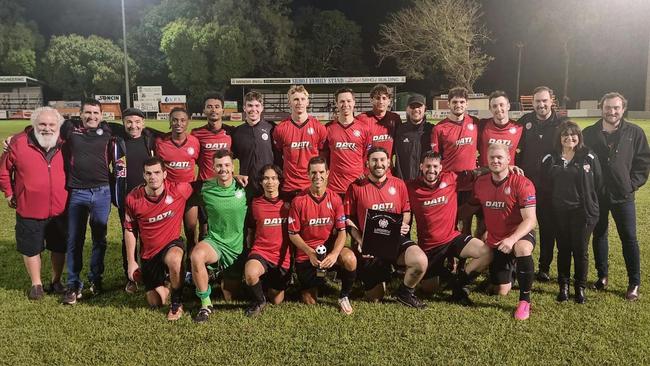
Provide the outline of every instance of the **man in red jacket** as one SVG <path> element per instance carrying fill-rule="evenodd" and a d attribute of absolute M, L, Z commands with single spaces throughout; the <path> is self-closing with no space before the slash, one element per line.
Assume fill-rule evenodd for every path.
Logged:
<path fill-rule="evenodd" d="M 41 279 L 41 259 L 40 254 L 46 246 L 51 251 L 52 271 L 51 292 L 62 293 L 64 289 L 60 281 L 65 259 L 67 230 L 67 225 L 64 213 L 68 196 L 65 186 L 64 158 L 61 151 L 60 128 L 64 119 L 56 110 L 49 107 L 35 109 L 31 119 L 33 129 L 28 132 L 22 132 L 14 136 L 0 161 L 0 188 L 4 193 L 10 207 L 16 208 L 16 225 L 15 229 L 17 250 L 21 253 L 32 284 L 27 296 L 32 300 L 38 300 L 45 296 Z"/>

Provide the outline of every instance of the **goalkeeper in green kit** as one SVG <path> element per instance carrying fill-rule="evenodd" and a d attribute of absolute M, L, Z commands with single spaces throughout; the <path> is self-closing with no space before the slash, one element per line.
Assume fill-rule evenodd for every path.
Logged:
<path fill-rule="evenodd" d="M 215 153 L 214 162 L 216 177 L 212 180 L 204 182 L 201 192 L 208 218 L 208 235 L 193 248 L 191 255 L 192 275 L 196 288 L 196 293 L 201 301 L 201 308 L 193 320 L 200 323 L 207 321 L 212 311 L 212 304 L 210 298 L 211 288 L 208 281 L 208 272 L 206 266 L 213 270 L 222 271 L 233 265 L 243 251 L 244 235 L 244 229 L 247 212 L 247 198 L 244 188 L 233 179 L 233 156 L 228 150 L 220 150 Z"/>

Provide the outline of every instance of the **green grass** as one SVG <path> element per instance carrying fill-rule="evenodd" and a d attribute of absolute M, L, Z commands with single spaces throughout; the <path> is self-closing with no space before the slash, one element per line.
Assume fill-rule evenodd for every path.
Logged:
<path fill-rule="evenodd" d="M 465 308 L 445 302 L 443 295 L 427 299 L 428 307 L 422 311 L 411 310 L 389 300 L 384 304 L 367 304 L 356 297 L 351 300 L 356 313 L 348 317 L 338 314 L 334 291 L 315 306 L 306 306 L 293 301 L 270 307 L 259 319 L 248 319 L 243 314 L 244 302 L 226 303 L 216 297 L 216 312 L 207 324 L 195 325 L 187 315 L 173 325 L 166 321 L 164 311 L 148 311 L 142 291 L 132 297 L 122 291 L 119 224 L 114 209 L 111 216 L 105 278 L 106 294 L 70 307 L 60 306 L 58 297 L 48 296 L 42 302 L 29 302 L 24 295 L 29 283 L 20 255 L 15 251 L 13 210 L 1 204 L 0 212 L 0 278 L 0 364 L 13 365 L 59 364 L 64 365 L 142 364 L 179 365 L 217 364 L 230 365 L 282 364 L 295 365 L 328 364 L 336 365 L 359 364 L 458 364 L 554 365 L 559 364 L 650 364 L 650 289 L 642 287 L 642 298 L 633 304 L 623 300 L 627 282 L 620 244 L 612 224 L 610 232 L 610 288 L 604 293 L 589 291 L 587 304 L 580 306 L 573 303 L 559 304 L 555 302 L 556 284 L 534 283 L 532 316 L 527 322 L 516 322 L 511 318 L 518 295 L 517 290 L 502 299 L 473 292 L 474 308 Z M 642 283 L 647 284 L 650 267 L 650 190 L 644 186 L 637 195 L 638 230 L 641 252 Z M 0 122 L 0 138 L 18 131 L 27 123 L 21 122 Z M 196 309 L 196 303 L 188 290 L 186 308 Z M 49 278 L 48 256 L 45 252 L 43 278 Z M 637 121 L 646 131 L 650 136 L 650 121 Z M 147 122 L 164 130 L 166 122 Z M 591 263 L 589 279 L 594 280 L 595 272 Z M 85 259 L 89 257 L 90 243 L 86 243 Z M 580 120 L 583 126 L 594 120 Z M 83 276 L 89 268 L 86 260 Z"/>

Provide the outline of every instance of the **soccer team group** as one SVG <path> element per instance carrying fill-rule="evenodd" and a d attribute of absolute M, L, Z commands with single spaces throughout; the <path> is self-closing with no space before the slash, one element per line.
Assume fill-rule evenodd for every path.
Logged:
<path fill-rule="evenodd" d="M 381 84 L 371 88 L 372 110 L 355 116 L 355 93 L 347 87 L 336 91 L 336 119 L 324 125 L 308 113 L 309 92 L 299 84 L 287 90 L 290 117 L 276 125 L 263 119 L 263 95 L 252 91 L 244 97 L 245 122 L 236 127 L 222 123 L 224 97 L 210 94 L 203 102 L 208 124 L 188 131 L 190 113 L 178 107 L 170 112 L 170 133 L 145 127 L 144 112 L 131 107 L 123 112 L 123 124 L 103 122 L 100 102 L 83 100 L 79 119 L 66 120 L 54 109 L 42 106 L 33 113 L 30 127 L 7 139 L 0 166 L 0 187 L 16 212 L 16 244 L 32 282 L 27 297 L 37 301 L 47 292 L 63 294 L 63 304 L 74 305 L 82 296 L 83 247 L 88 223 L 92 234 L 88 296 L 101 294 L 108 219 L 112 203 L 118 210 L 123 230 L 122 257 L 127 292 L 132 293 L 143 283 L 147 302 L 153 309 L 170 303 L 166 319 L 177 320 L 183 315 L 183 287 L 193 284 L 201 305 L 193 320 L 205 323 L 213 311 L 210 286 L 217 278 L 226 301 L 245 286 L 252 300 L 245 314 L 257 317 L 269 303 L 281 304 L 294 272 L 302 302 L 314 305 L 329 271 L 334 269 L 341 285 L 338 303 L 343 314 L 353 313 L 349 295 L 358 278 L 367 301 L 380 301 L 385 295 L 387 282 L 398 276 L 401 284 L 391 295 L 401 304 L 420 309 L 426 306 L 416 295 L 416 287 L 425 295 L 451 287 L 451 301 L 470 306 L 469 286 L 482 272 L 487 272 L 490 293 L 506 295 L 516 280 L 520 296 L 513 318 L 523 320 L 529 318 L 533 280 L 547 281 L 557 238 L 559 301 L 567 301 L 572 256 L 574 261 L 575 302 L 585 303 L 588 240 L 593 231 L 597 279 L 595 289 L 607 288 L 607 223 L 610 210 L 616 222 L 629 278 L 628 301 L 639 297 L 640 268 L 633 192 L 646 182 L 650 165 L 650 148 L 643 130 L 623 118 L 627 101 L 618 93 L 607 93 L 601 101 L 603 118 L 585 130 L 555 113 L 552 90 L 544 86 L 534 89 L 533 110 L 518 121 L 509 120 L 510 103 L 505 92 L 495 91 L 488 97 L 492 118 L 479 120 L 467 113 L 468 90 L 457 86 L 448 92 L 450 115 L 434 125 L 425 120 L 426 100 L 421 94 L 409 97 L 406 122 L 391 110 L 392 96 L 390 88 Z M 380 257 L 364 251 L 369 209 L 402 215 L 397 242 L 381 244 L 395 247 L 395 257 Z M 48 286 L 41 284 L 41 252 L 46 248 L 51 251 L 52 278 Z M 532 255 L 536 242 L 535 228 L 539 226 L 540 258 L 536 275 Z M 67 267 L 67 287 L 60 283 L 65 263 Z M 412 240 L 411 225 L 416 224 L 417 240 Z M 473 215 L 477 218 L 476 232 L 471 233 Z M 239 173 L 234 172 L 234 160 L 239 159 Z"/>

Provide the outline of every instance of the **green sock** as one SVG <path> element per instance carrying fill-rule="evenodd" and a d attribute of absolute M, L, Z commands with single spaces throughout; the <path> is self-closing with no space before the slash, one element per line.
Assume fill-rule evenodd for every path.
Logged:
<path fill-rule="evenodd" d="M 207 307 L 212 306 L 212 305 L 210 297 L 211 291 L 211 286 L 208 286 L 207 290 L 205 291 L 200 291 L 196 288 L 196 295 L 198 296 L 201 301 L 201 306 L 203 307 Z"/>

